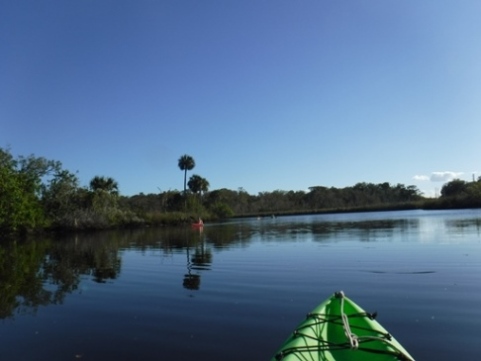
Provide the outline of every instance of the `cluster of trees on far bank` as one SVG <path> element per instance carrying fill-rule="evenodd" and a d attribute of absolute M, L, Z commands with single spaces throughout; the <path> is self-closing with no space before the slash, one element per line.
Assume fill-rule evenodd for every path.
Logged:
<path fill-rule="evenodd" d="M 91 179 L 88 187 L 80 187 L 78 175 L 63 168 L 60 162 L 32 155 L 14 158 L 9 150 L 0 149 L 0 229 L 3 234 L 10 232 L 58 228 L 102 228 L 142 222 L 134 213 L 119 206 L 119 197 L 118 184 L 113 178 L 97 176 Z"/>
<path fill-rule="evenodd" d="M 455 179 L 443 185 L 440 198 L 427 203 L 425 208 L 477 208 L 481 207 L 481 176 L 470 182 L 458 179 Z"/>
<path fill-rule="evenodd" d="M 194 173 L 187 181 L 187 172 L 195 168 L 194 158 L 186 154 L 179 158 L 178 165 L 183 174 L 183 191 L 171 190 L 154 194 L 140 194 L 132 196 L 122 196 L 119 192 L 119 186 L 114 178 L 96 175 L 87 186 L 81 186 L 77 175 L 63 168 L 61 163 L 32 155 L 14 158 L 9 149 L 0 149 L 0 233 L 5 234 L 11 232 L 52 229 L 97 229 L 162 224 L 173 224 L 188 223 L 199 216 L 207 220 L 227 218 L 235 216 L 250 216 L 385 209 L 481 207 L 481 176 L 477 181 L 467 182 L 457 179 L 445 184 L 438 199 L 423 198 L 416 186 L 392 185 L 388 182 L 376 184 L 362 182 L 350 187 L 340 188 L 318 186 L 312 187 L 307 191 L 288 191 L 278 190 L 251 195 L 241 188 L 236 190 L 220 189 L 209 191 L 209 181 Z"/>

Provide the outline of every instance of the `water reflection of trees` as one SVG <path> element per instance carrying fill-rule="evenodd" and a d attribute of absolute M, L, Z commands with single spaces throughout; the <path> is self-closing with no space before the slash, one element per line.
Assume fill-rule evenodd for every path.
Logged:
<path fill-rule="evenodd" d="M 230 223 L 220 224 L 208 227 L 205 230 L 207 242 L 215 248 L 218 249 L 226 249 L 234 245 L 237 247 L 248 245 L 252 240 L 252 238 L 257 232 L 254 226 L 249 222 L 236 222 Z"/>
<path fill-rule="evenodd" d="M 67 295 L 81 290 L 80 283 L 89 280 L 99 283 L 113 282 L 119 277 L 122 266 L 122 251 L 130 249 L 143 252 L 151 250 L 160 250 L 163 255 L 184 255 L 186 262 L 182 285 L 188 290 L 200 290 L 202 274 L 212 268 L 214 251 L 219 252 L 234 247 L 246 247 L 253 241 L 311 240 L 318 241 L 332 240 L 339 236 L 355 237 L 362 240 L 378 239 L 380 235 L 390 237 L 396 232 L 404 232 L 412 227 L 418 227 L 418 219 L 388 219 L 351 222 L 333 221 L 315 222 L 261 221 L 249 220 L 208 226 L 201 232 L 189 228 L 175 228 L 114 231 L 65 236 L 57 238 L 51 237 L 29 241 L 13 241 L 0 244 L 0 318 L 7 318 L 19 313 L 35 313 L 39 306 L 62 303 Z M 479 220 L 475 222 L 458 224 L 452 226 L 472 226 L 479 227 Z"/>
<path fill-rule="evenodd" d="M 117 278 L 121 267 L 121 259 L 118 253 L 118 246 L 116 240 L 100 236 L 92 237 L 77 236 L 66 239 L 58 240 L 51 238 L 26 241 L 14 241 L 2 244 L 0 250 L 0 318 L 12 317 L 17 313 L 35 313 L 39 306 L 62 303 L 66 295 L 78 289 L 82 278 L 90 276 L 93 281 L 101 283 Z"/>
<path fill-rule="evenodd" d="M 192 272 L 192 265 L 190 253 L 190 247 L 188 243 L 186 248 L 187 262 L 187 272 L 184 276 L 183 283 L 184 288 L 192 290 L 199 290 L 200 286 L 200 274 Z"/>
<path fill-rule="evenodd" d="M 199 289 L 201 272 L 210 270 L 212 262 L 211 246 L 207 242 L 204 234 L 196 232 L 189 228 L 179 228 L 177 229 L 150 229 L 131 231 L 113 231 L 55 237 L 39 238 L 27 241 L 11 241 L 0 244 L 0 319 L 13 317 L 17 314 L 35 313 L 40 306 L 63 303 L 67 295 L 74 292 L 81 292 L 81 282 L 87 280 L 99 283 L 113 282 L 120 275 L 122 264 L 121 252 L 126 249 L 134 249 L 142 252 L 154 249 L 161 249 L 163 254 L 171 254 L 185 251 L 187 255 L 187 274 L 183 284 L 186 288 Z"/>
<path fill-rule="evenodd" d="M 447 228 L 453 228 L 457 230 L 461 229 L 474 228 L 479 231 L 481 228 L 481 219 L 479 218 L 464 218 L 462 219 L 447 220 L 446 219 L 445 224 Z"/>
<path fill-rule="evenodd" d="M 300 241 L 306 240 L 323 241 L 332 241 L 339 237 L 350 237 L 366 241 L 373 239 L 378 239 L 380 235 L 384 238 L 391 238 L 397 233 L 403 233 L 410 229 L 415 229 L 419 227 L 419 219 L 376 219 L 370 220 L 348 221 L 341 220 L 337 221 L 315 221 L 311 222 L 295 221 L 290 222 L 284 221 L 261 220 L 256 223 L 252 221 L 246 225 L 240 231 L 250 242 L 254 237 L 264 241 L 279 241 L 285 239 L 291 241 L 295 240 Z M 242 237 L 242 234 L 238 234 L 237 237 Z"/>
<path fill-rule="evenodd" d="M 210 248 L 206 243 L 206 239 L 202 230 L 193 233 L 198 233 L 198 237 L 190 237 L 186 238 L 187 269 L 187 274 L 184 275 L 183 285 L 186 289 L 195 290 L 200 290 L 200 282 L 201 272 L 209 270 L 212 263 L 212 253 Z M 193 249 L 193 253 L 191 253 L 191 248 Z"/>
<path fill-rule="evenodd" d="M 187 272 L 184 276 L 183 286 L 188 289 L 193 290 L 198 290 L 200 287 L 200 271 L 206 271 L 210 270 L 210 266 L 212 263 L 212 253 L 210 249 L 206 245 L 204 239 L 200 239 L 194 246 L 194 253 L 191 257 L 190 252 L 190 247 L 191 246 L 187 245 Z"/>
<path fill-rule="evenodd" d="M 44 264 L 43 269 L 53 282 L 58 282 L 64 287 L 66 292 L 76 289 L 81 275 L 90 276 L 95 282 L 104 283 L 108 280 L 117 278 L 121 267 L 121 259 L 118 253 L 118 245 L 115 238 L 110 237 L 108 233 L 104 233 L 93 237 L 81 237 L 77 236 L 72 239 L 54 242 L 52 247 L 49 251 Z"/>
<path fill-rule="evenodd" d="M 332 237 L 333 234 L 345 236 L 363 241 L 377 240 L 381 238 L 392 238 L 399 233 L 404 233 L 411 229 L 415 229 L 419 228 L 419 221 L 415 219 L 381 219 L 379 220 L 370 220 L 347 222 L 329 222 L 317 224 L 313 229 L 313 234 L 317 240 L 324 240 Z"/>
<path fill-rule="evenodd" d="M 44 289 L 42 275 L 38 273 L 45 251 L 47 244 L 37 244 L 34 242 L 11 242 L 0 247 L 0 318 L 6 318 L 11 317 L 16 313 L 25 313 L 31 311 L 35 311 L 40 305 L 44 305 L 55 302 L 55 296 L 49 291 Z"/>

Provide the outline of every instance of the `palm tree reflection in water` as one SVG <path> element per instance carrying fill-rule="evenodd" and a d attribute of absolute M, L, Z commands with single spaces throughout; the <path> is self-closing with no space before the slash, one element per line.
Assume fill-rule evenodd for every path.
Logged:
<path fill-rule="evenodd" d="M 190 245 L 187 241 L 186 251 L 187 257 L 187 274 L 184 275 L 183 284 L 184 288 L 192 290 L 200 290 L 200 275 L 198 272 L 206 270 L 210 270 L 210 266 L 212 262 L 212 254 L 210 249 L 206 247 L 202 229 L 198 229 L 199 234 L 199 238 L 197 242 L 192 257 L 190 254 Z M 191 272 L 196 270 L 196 273 Z"/>

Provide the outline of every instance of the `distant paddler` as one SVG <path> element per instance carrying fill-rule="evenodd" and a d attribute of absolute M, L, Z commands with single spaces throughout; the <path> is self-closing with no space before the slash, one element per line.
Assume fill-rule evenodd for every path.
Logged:
<path fill-rule="evenodd" d="M 200 228 L 204 226 L 203 220 L 199 217 L 197 223 L 192 223 L 193 228 L 194 227 L 196 227 Z"/>

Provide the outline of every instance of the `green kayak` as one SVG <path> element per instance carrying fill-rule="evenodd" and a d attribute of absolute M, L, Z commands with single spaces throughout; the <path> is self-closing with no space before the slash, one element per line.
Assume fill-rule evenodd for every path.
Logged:
<path fill-rule="evenodd" d="M 374 319 L 376 315 L 366 312 L 341 292 L 336 293 L 313 310 L 299 325 L 270 361 L 300 361 L 380 361 L 391 360 L 414 361 L 413 357 Z"/>

